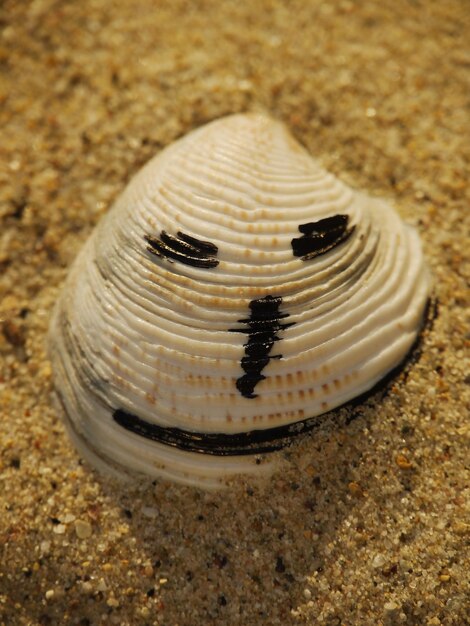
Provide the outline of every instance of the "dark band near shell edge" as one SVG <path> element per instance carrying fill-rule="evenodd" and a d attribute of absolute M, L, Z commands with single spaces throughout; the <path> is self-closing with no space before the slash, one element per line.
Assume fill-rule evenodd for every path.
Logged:
<path fill-rule="evenodd" d="M 126 430 L 150 440 L 181 450 L 215 456 L 242 456 L 269 453 L 286 447 L 293 438 L 317 428 L 325 419 L 325 414 L 313 417 L 288 425 L 272 428 L 248 431 L 233 434 L 194 432 L 172 427 L 165 427 L 150 423 L 122 409 L 117 409 L 113 411 L 113 420 Z M 430 330 L 437 315 L 437 302 L 435 298 L 428 299 L 421 329 L 404 360 L 371 388 L 355 398 L 327 413 L 336 414 L 343 407 L 355 407 L 379 391 L 386 391 L 389 384 L 401 372 L 416 362 L 420 357 L 424 331 Z M 358 415 L 352 415 L 347 420 L 348 424 Z"/>

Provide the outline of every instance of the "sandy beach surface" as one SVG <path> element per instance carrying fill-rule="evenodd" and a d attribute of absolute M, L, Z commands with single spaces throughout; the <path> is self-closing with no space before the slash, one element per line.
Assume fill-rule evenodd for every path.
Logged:
<path fill-rule="evenodd" d="M 458 626 L 470 624 L 469 543 L 469 428 L 468 307 L 470 183 L 470 5 L 466 0 L 302 1 L 257 0 L 252 2 L 155 0 L 3 1 L 0 11 L 0 619 L 1 625 L 118 625 L 199 626 L 205 625 Z M 95 225 L 135 172 L 152 156 L 185 132 L 222 115 L 247 110 L 265 111 L 283 122 L 322 164 L 352 186 L 392 200 L 405 220 L 420 230 L 438 304 L 435 322 L 424 334 L 420 357 L 386 389 L 353 409 L 340 409 L 337 427 L 306 434 L 278 456 L 283 469 L 263 483 L 238 480 L 226 491 L 211 493 L 161 482 L 122 486 L 98 475 L 75 453 L 51 400 L 52 380 L 45 345 L 49 316 L 71 262 Z"/>

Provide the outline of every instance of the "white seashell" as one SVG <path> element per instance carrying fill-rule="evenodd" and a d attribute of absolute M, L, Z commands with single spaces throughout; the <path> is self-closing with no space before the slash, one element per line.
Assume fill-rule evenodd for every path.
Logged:
<path fill-rule="evenodd" d="M 253 114 L 230 116 L 202 127 L 165 149 L 139 172 L 91 236 L 74 263 L 51 322 L 49 343 L 56 388 L 73 439 L 86 457 L 98 465 L 213 488 L 237 473 L 260 472 L 272 467 L 256 455 L 276 447 L 289 426 L 322 414 L 369 390 L 404 359 L 417 337 L 428 298 L 429 282 L 417 233 L 403 223 L 389 204 L 354 191 L 319 166 L 278 122 Z"/>

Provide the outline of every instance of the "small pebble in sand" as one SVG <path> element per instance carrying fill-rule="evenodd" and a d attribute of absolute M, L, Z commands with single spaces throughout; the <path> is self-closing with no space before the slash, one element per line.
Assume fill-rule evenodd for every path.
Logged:
<path fill-rule="evenodd" d="M 148 577 L 152 577 L 154 573 L 153 567 L 149 564 L 146 564 L 144 567 L 144 574 Z"/>
<path fill-rule="evenodd" d="M 375 569 L 381 568 L 386 562 L 386 558 L 381 554 L 377 554 L 373 559 L 372 563 L 372 567 Z"/>
<path fill-rule="evenodd" d="M 55 526 L 54 525 L 53 532 L 56 534 L 60 535 L 65 534 L 66 530 L 66 526 L 63 524 L 59 524 Z"/>
<path fill-rule="evenodd" d="M 107 605 L 110 607 L 115 608 L 119 607 L 119 602 L 114 596 L 110 596 L 107 600 Z"/>
<path fill-rule="evenodd" d="M 365 494 L 364 493 L 361 486 L 356 482 L 353 481 L 348 484 L 348 489 L 351 494 L 357 497 L 363 496 Z"/>
<path fill-rule="evenodd" d="M 75 521 L 75 531 L 79 539 L 86 539 L 92 535 L 92 528 L 90 523 L 79 519 Z"/>
<path fill-rule="evenodd" d="M 404 469 L 407 470 L 412 468 L 413 466 L 411 462 L 407 459 L 407 457 L 402 454 L 398 454 L 395 459 L 396 463 L 400 469 Z"/>
<path fill-rule="evenodd" d="M 144 516 L 150 518 L 154 518 L 158 516 L 158 509 L 154 507 L 142 507 L 142 512 Z"/>

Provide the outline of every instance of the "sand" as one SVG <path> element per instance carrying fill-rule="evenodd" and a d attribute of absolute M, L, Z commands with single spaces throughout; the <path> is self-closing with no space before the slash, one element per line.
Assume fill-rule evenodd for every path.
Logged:
<path fill-rule="evenodd" d="M 6 2 L 1 8 L 0 71 L 0 479 L 0 623 L 4 625 L 95 625 L 99 624 L 176 626 L 281 624 L 462 626 L 470 623 L 468 478 L 469 402 L 467 299 L 464 278 L 468 275 L 469 161 L 470 6 L 466 0 L 429 1 L 339 2 L 262 0 L 250 2 L 147 0 L 119 3 L 108 0 Z M 356 420 L 306 435 L 281 454 L 283 469 L 264 484 L 239 481 L 223 493 L 212 493 L 160 483 L 122 486 L 102 477 L 80 461 L 51 402 L 51 372 L 44 346 L 50 312 L 70 263 L 96 223 L 140 166 L 175 138 L 215 117 L 243 110 L 262 110 L 282 120 L 323 165 L 353 186 L 392 200 L 403 217 L 420 230 L 439 305 L 434 325 L 424 335 L 421 357 L 387 388 L 355 408 Z"/>

